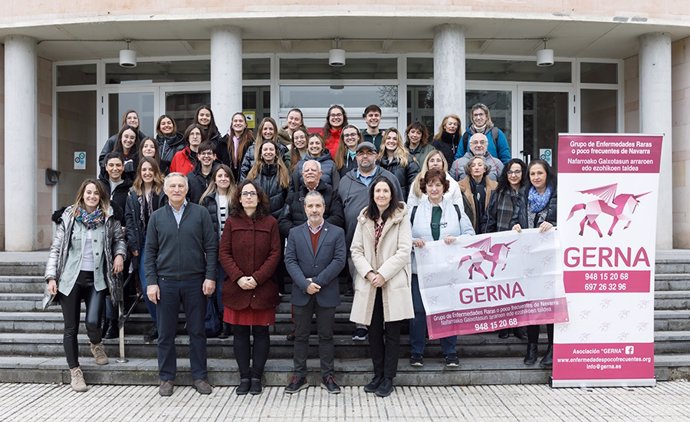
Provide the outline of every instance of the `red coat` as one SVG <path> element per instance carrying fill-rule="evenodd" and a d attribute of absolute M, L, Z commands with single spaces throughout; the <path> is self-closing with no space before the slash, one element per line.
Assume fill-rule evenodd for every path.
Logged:
<path fill-rule="evenodd" d="M 194 170 L 197 161 L 196 154 L 187 146 L 182 150 L 177 152 L 174 156 L 171 162 L 170 167 L 170 172 L 179 172 L 186 175 Z"/>
<path fill-rule="evenodd" d="M 330 129 L 328 133 L 324 133 L 323 136 L 325 141 L 325 145 L 329 152 L 330 152 L 331 156 L 335 157 L 340 140 L 340 136 L 343 128 L 338 128 L 336 129 Z"/>
<path fill-rule="evenodd" d="M 223 285 L 222 298 L 224 306 L 237 311 L 249 308 L 258 310 L 273 308 L 279 304 L 278 286 L 274 278 L 281 256 L 281 244 L 277 220 L 269 215 L 255 221 L 247 216 L 232 216 L 226 221 L 219 245 L 219 260 L 227 275 Z M 257 287 L 252 290 L 244 290 L 237 284 L 237 280 L 244 276 L 253 276 L 257 283 Z"/>

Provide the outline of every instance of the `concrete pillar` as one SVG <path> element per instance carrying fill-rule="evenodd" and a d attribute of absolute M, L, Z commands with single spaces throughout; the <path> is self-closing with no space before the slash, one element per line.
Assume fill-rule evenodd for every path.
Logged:
<path fill-rule="evenodd" d="M 32 251 L 35 244 L 37 216 L 37 67 L 36 40 L 30 37 L 10 35 L 5 38 L 4 67 L 5 100 L 4 157 L 5 164 L 4 175 L 5 199 L 5 251 Z"/>
<path fill-rule="evenodd" d="M 465 114 L 465 37 L 463 28 L 459 25 L 445 24 L 435 28 L 435 33 L 433 46 L 434 60 L 434 109 L 435 131 L 439 126 L 444 116 L 452 113 L 461 116 L 463 129 L 466 125 Z"/>
<path fill-rule="evenodd" d="M 640 36 L 639 71 L 639 76 L 640 127 L 641 133 L 654 134 L 663 134 L 664 138 L 662 151 L 660 177 L 660 188 L 657 211 L 657 247 L 661 249 L 673 249 L 673 235 L 672 204 L 673 200 L 672 189 L 672 85 L 671 39 L 667 33 L 650 33 Z"/>
<path fill-rule="evenodd" d="M 241 29 L 234 27 L 225 26 L 212 29 L 210 49 L 211 53 L 211 105 L 217 126 L 222 135 L 229 128 L 232 114 L 242 110 L 242 46 Z"/>

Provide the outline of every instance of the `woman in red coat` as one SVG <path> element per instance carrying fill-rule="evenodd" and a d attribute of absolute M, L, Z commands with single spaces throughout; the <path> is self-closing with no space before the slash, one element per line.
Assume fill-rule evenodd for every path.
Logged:
<path fill-rule="evenodd" d="M 240 374 L 241 381 L 236 390 L 236 395 L 259 394 L 262 390 L 262 376 L 269 352 L 269 326 L 275 323 L 275 309 L 279 302 L 278 285 L 274 277 L 280 258 L 281 246 L 277 220 L 271 216 L 267 197 L 258 184 L 250 180 L 245 180 L 237 188 L 232 201 L 230 217 L 225 224 L 219 247 L 219 260 L 227 275 L 223 287 L 224 321 L 234 325 L 234 342 L 233 347 Z M 250 332 L 253 336 L 253 349 L 250 344 Z M 252 364 L 250 365 L 250 350 Z"/>

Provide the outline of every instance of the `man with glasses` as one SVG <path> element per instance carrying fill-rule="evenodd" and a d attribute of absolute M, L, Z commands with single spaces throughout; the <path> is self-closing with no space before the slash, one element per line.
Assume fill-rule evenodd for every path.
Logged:
<path fill-rule="evenodd" d="M 199 145 L 198 154 L 197 152 L 198 161 L 193 171 L 187 175 L 189 182 L 189 188 L 188 199 L 194 203 L 198 203 L 203 193 L 208 186 L 211 180 L 213 172 L 218 164 L 216 161 L 216 156 L 212 142 L 208 141 L 204 141 Z"/>
<path fill-rule="evenodd" d="M 449 169 L 449 173 L 455 180 L 459 181 L 466 177 L 465 166 L 470 160 L 476 156 L 482 157 L 488 170 L 488 177 L 493 180 L 496 181 L 501 173 L 504 166 L 502 162 L 490 154 L 487 149 L 488 141 L 487 137 L 481 133 L 474 133 L 469 140 L 469 149 L 466 154 L 454 161 Z"/>
<path fill-rule="evenodd" d="M 379 176 L 383 176 L 390 180 L 398 194 L 398 198 L 403 198 L 399 182 L 394 175 L 376 164 L 377 150 L 376 146 L 370 142 L 361 142 L 356 149 L 357 167 L 346 174 L 340 181 L 338 192 L 344 208 L 346 240 L 348 255 L 348 266 L 351 274 L 355 274 L 355 268 L 349 253 L 357 223 L 357 219 L 362 209 L 368 206 L 369 198 L 369 184 Z M 366 340 L 369 330 L 364 326 L 358 326 L 353 335 L 353 340 L 362 341 Z"/>
<path fill-rule="evenodd" d="M 491 156 L 498 158 L 504 165 L 512 158 L 509 144 L 503 131 L 495 126 L 492 122 L 490 112 L 487 106 L 481 103 L 476 103 L 471 110 L 471 120 L 472 124 L 468 126 L 459 144 L 455 157 L 456 160 L 464 156 L 469 151 L 468 142 L 474 134 L 484 134 L 488 141 L 487 149 Z"/>

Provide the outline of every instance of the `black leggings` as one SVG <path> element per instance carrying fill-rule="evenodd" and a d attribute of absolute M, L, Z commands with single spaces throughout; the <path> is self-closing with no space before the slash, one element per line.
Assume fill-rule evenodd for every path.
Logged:
<path fill-rule="evenodd" d="M 537 343 L 540 331 L 540 325 L 531 325 L 526 327 L 528 339 L 528 343 Z M 553 340 L 554 324 L 546 324 L 548 341 L 548 344 L 551 345 L 553 344 Z"/>
<path fill-rule="evenodd" d="M 99 328 L 99 320 L 107 289 L 100 291 L 95 291 L 93 272 L 87 271 L 81 271 L 70 294 L 66 296 L 62 293 L 58 293 L 64 320 L 64 325 L 63 344 L 68 365 L 70 369 L 75 368 L 79 366 L 78 357 L 78 341 L 77 337 L 80 320 L 80 312 L 82 299 L 85 302 L 86 306 L 85 324 L 90 342 L 96 344 L 101 343 L 101 331 Z"/>
<path fill-rule="evenodd" d="M 233 347 L 240 374 L 240 378 L 245 379 L 253 378 L 257 379 L 261 379 L 263 374 L 265 365 L 268 358 L 270 345 L 269 326 L 255 326 L 233 325 L 234 340 L 233 341 Z M 250 344 L 250 330 L 253 337 L 253 349 Z M 250 365 L 250 354 L 252 364 Z"/>

